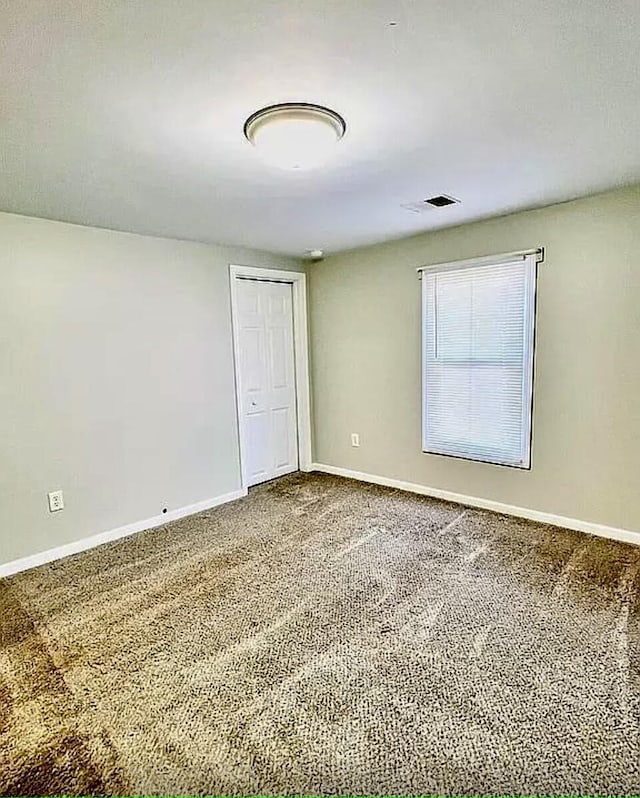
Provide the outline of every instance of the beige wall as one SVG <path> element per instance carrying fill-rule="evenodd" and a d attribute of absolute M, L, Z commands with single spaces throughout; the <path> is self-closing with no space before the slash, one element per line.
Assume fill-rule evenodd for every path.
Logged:
<path fill-rule="evenodd" d="M 112 232 L 0 213 L 0 551 L 0 564 L 127 524 L 236 490 L 240 485 L 233 375 L 228 263 L 296 268 L 293 261 L 254 252 Z M 46 493 L 63 488 L 67 508 L 57 514 L 48 513 Z"/>
<path fill-rule="evenodd" d="M 640 186 L 560 205 L 427 234 L 332 257 L 310 268 L 312 359 L 316 462 L 403 480 L 430 487 L 612 526 L 640 531 Z M 420 426 L 420 286 L 415 270 L 419 265 L 540 246 L 546 247 L 546 262 L 539 267 L 533 457 L 531 472 L 422 454 Z M 350 447 L 349 433 L 360 432 L 361 448 Z"/>

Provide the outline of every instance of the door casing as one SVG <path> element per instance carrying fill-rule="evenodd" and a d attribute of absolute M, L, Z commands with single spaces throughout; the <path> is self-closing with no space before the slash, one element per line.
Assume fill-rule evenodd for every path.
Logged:
<path fill-rule="evenodd" d="M 231 264 L 229 268 L 236 400 L 236 412 L 242 489 L 247 490 L 247 480 L 245 472 L 244 441 L 244 421 L 241 406 L 242 389 L 239 350 L 238 303 L 237 282 L 239 278 L 289 283 L 292 287 L 293 315 L 293 333 L 295 360 L 295 378 L 297 411 L 298 453 L 299 467 L 301 471 L 310 471 L 312 463 L 309 370 L 309 349 L 308 344 L 306 275 L 302 272 L 297 272 Z"/>

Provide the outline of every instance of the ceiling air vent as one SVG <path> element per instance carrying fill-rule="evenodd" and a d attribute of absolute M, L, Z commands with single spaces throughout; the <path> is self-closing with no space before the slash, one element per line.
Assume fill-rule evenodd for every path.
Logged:
<path fill-rule="evenodd" d="M 424 200 L 424 202 L 432 206 L 437 207 L 443 207 L 454 204 L 458 203 L 459 201 L 449 196 L 445 195 L 438 195 Z"/>
<path fill-rule="evenodd" d="M 405 209 L 415 213 L 420 213 L 431 210 L 435 208 L 441 208 L 460 203 L 460 200 L 447 195 L 439 195 L 416 202 L 404 204 L 401 206 Z"/>

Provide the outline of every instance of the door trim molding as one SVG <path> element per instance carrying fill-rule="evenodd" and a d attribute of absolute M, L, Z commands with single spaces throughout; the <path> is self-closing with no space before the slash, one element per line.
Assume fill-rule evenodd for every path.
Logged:
<path fill-rule="evenodd" d="M 311 423 L 309 369 L 308 322 L 306 275 L 300 272 L 230 264 L 229 269 L 234 363 L 237 424 L 242 488 L 247 490 L 247 481 L 245 473 L 244 436 L 244 424 L 241 405 L 242 390 L 239 364 L 238 305 L 237 282 L 238 278 L 246 278 L 267 281 L 288 283 L 292 285 L 295 368 L 295 385 L 297 412 L 298 452 L 299 470 L 310 471 L 312 463 L 311 448 Z"/>

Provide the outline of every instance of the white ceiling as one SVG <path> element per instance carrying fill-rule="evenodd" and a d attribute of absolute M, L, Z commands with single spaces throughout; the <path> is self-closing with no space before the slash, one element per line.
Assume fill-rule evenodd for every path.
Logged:
<path fill-rule="evenodd" d="M 548 203 L 640 180 L 640 2 L 634 0 L 321 0 L 4 0 L 0 9 L 0 209 L 97 226 L 202 241 L 242 244 L 297 255 L 317 246 L 329 252 L 521 208 Z M 329 166 L 315 173 L 284 172 L 265 167 L 241 133 L 245 117 L 266 104 L 299 100 L 326 104 L 345 116 L 349 130 Z M 400 206 L 441 192 L 459 197 L 463 205 L 416 215 Z"/>

